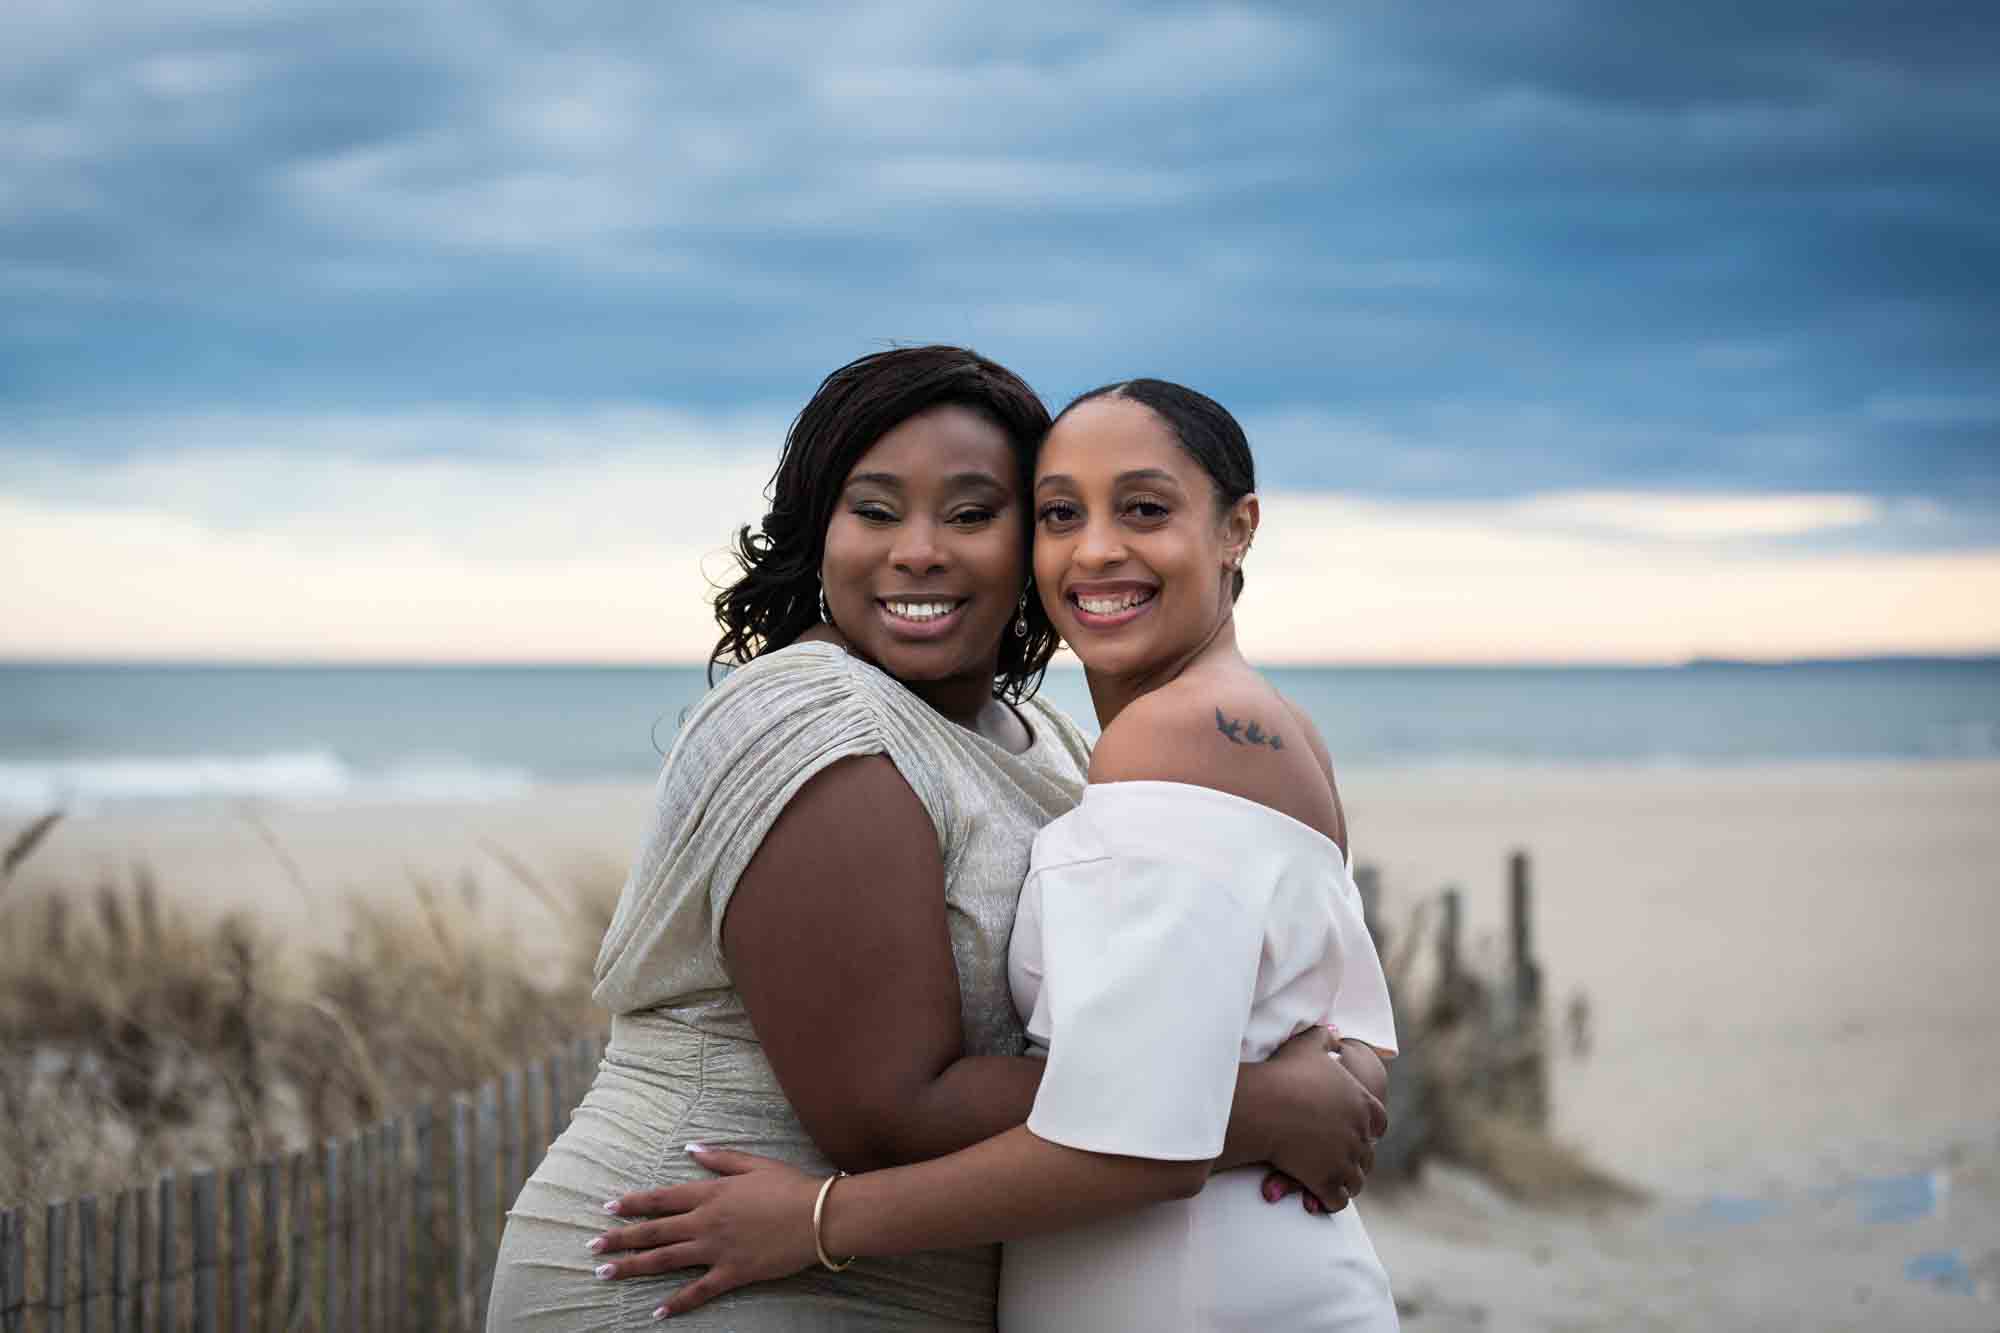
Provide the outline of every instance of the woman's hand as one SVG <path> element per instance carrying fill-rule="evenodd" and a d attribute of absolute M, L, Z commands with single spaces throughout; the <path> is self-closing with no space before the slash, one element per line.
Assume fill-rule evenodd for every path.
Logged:
<path fill-rule="evenodd" d="M 686 1312 L 734 1288 L 795 1273 L 818 1261 L 811 1216 L 823 1180 L 782 1162 L 757 1155 L 688 1145 L 693 1160 L 722 1178 L 630 1193 L 606 1204 L 606 1210 L 621 1218 L 653 1218 L 608 1231 L 589 1244 L 593 1252 L 621 1256 L 598 1265 L 596 1275 L 603 1280 L 656 1276 L 679 1269 L 706 1266 L 708 1271 L 676 1290 L 656 1312 L 656 1318 Z"/>
<path fill-rule="evenodd" d="M 1267 1062 L 1272 1077 L 1284 1091 L 1275 1101 L 1279 1116 L 1270 1127 L 1272 1172 L 1263 1184 L 1264 1197 L 1273 1203 L 1302 1188 L 1307 1212 L 1338 1212 L 1362 1189 L 1374 1162 L 1374 1143 L 1387 1129 L 1387 1112 L 1381 1101 L 1337 1057 L 1342 1047 L 1337 1032 L 1315 1027 L 1290 1038 Z"/>

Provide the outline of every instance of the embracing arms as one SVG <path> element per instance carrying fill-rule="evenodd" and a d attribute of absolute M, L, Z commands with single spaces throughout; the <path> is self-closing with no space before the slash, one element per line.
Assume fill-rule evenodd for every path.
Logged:
<path fill-rule="evenodd" d="M 985 1243 L 1071 1227 L 1201 1191 L 1214 1163 L 1208 1160 L 1172 1161 L 1081 1151 L 1041 1138 L 1022 1125 L 934 1160 L 879 1170 L 830 1182 L 769 1158 L 698 1145 L 687 1148 L 694 1160 L 720 1177 L 629 1196 L 622 1202 L 656 1218 L 607 1233 L 592 1247 L 610 1257 L 598 1275 L 625 1278 L 707 1265 L 706 1271 L 668 1295 L 659 1314 L 684 1313 L 733 1288 L 798 1272 L 826 1256 L 888 1255 Z M 1331 1069 L 1339 1064 L 1295 1041 L 1292 1045 L 1306 1054 L 1279 1056 L 1272 1062 L 1308 1060 Z"/>
<path fill-rule="evenodd" d="M 1026 1122 L 1041 1078 L 1043 1062 L 1025 1057 L 966 1056 L 962 1050 L 959 983 L 942 891 L 944 869 L 931 819 L 889 759 L 873 755 L 835 763 L 801 787 L 770 829 L 739 882 L 723 923 L 723 945 L 731 973 L 782 1087 L 808 1133 L 835 1166 L 855 1172 L 933 1158 L 980 1142 Z M 1220 1165 L 1270 1161 L 1330 1200 L 1342 1189 L 1357 1194 L 1371 1156 L 1366 1139 L 1381 1132 L 1380 1093 L 1362 1094 L 1309 1034 L 1286 1049 L 1291 1056 L 1240 1068 L 1235 1108 Z"/>

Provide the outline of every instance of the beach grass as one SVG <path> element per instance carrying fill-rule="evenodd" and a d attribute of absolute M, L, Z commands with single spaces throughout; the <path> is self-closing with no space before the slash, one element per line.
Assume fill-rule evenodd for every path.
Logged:
<path fill-rule="evenodd" d="M 243 912 L 203 918 L 179 905 L 199 900 L 180 887 L 166 894 L 143 865 L 121 880 L 70 889 L 43 885 L 27 893 L 0 879 L 0 1201 L 36 1208 L 49 1199 L 97 1194 L 148 1181 L 163 1171 L 245 1163 L 339 1136 L 412 1103 L 462 1091 L 602 1026 L 603 1016 L 590 1001 L 591 965 L 617 893 L 617 882 L 591 874 L 557 886 L 536 881 L 534 919 L 502 920 L 481 905 L 491 896 L 469 875 L 448 886 L 413 877 L 402 895 L 348 895 L 327 944 L 288 947 Z M 536 949 L 523 950 L 522 935 L 532 930 Z"/>

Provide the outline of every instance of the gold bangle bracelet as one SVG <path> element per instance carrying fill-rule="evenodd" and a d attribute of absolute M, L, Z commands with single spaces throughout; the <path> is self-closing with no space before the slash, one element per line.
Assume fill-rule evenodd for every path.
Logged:
<path fill-rule="evenodd" d="M 837 1263 L 828 1256 L 821 1238 L 821 1230 L 824 1205 L 834 1183 L 849 1173 L 837 1169 L 835 1174 L 827 1178 L 820 1187 L 812 1212 L 812 1227 L 815 1249 L 820 1262 L 828 1271 L 839 1272 L 845 1270 L 854 1262 L 855 1256 L 851 1256 Z"/>

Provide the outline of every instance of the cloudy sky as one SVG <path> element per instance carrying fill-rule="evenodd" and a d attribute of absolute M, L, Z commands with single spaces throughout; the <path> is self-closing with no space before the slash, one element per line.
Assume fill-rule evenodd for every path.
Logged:
<path fill-rule="evenodd" d="M 1674 660 L 1685 656 L 2000 651 L 2000 26 L 1989 3 L 1486 0 L 1485 4 L 680 6 L 649 4 L 10 0 L 0 20 L 0 655 L 17 658 L 696 659 L 712 639 L 701 598 L 731 522 L 752 519 L 786 421 L 830 367 L 893 342 L 965 341 L 1021 370 L 1051 401 L 1138 372 L 1186 380 L 1224 400 L 1250 426 L 1268 504 L 1242 615 L 1249 645 L 1267 660 Z"/>

